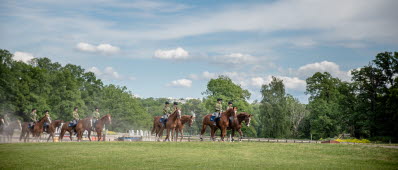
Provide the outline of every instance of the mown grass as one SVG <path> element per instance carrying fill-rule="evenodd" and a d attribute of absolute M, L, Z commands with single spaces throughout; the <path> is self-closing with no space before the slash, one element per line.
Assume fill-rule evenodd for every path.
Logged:
<path fill-rule="evenodd" d="M 356 145 L 326 144 L 269 143 L 249 143 L 189 142 L 180 143 L 132 142 L 84 142 L 80 143 L 70 142 L 64 143 L 30 143 L 0 144 L 0 169 L 117 169 L 268 169 L 272 168 L 295 169 L 326 169 L 398 169 L 398 149 L 371 147 Z"/>

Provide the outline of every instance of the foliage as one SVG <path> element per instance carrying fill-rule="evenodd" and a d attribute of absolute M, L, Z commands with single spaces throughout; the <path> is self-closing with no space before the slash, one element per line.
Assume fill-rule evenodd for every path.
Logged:
<path fill-rule="evenodd" d="M 28 64 L 21 62 L 12 60 L 12 54 L 5 50 L 0 50 L 0 110 L 1 114 L 10 113 L 18 119 L 26 119 L 29 112 L 35 107 L 38 111 L 38 115 L 42 117 L 45 110 L 49 110 L 53 120 L 60 119 L 67 121 L 72 119 L 71 114 L 74 107 L 79 107 L 79 116 L 83 118 L 91 115 L 95 107 L 99 107 L 101 115 L 109 112 L 112 116 L 112 125 L 109 126 L 110 130 L 124 131 L 133 127 L 149 128 L 150 124 L 150 117 L 141 106 L 136 98 L 132 97 L 132 93 L 126 90 L 126 87 L 119 87 L 111 84 L 104 86 L 101 80 L 96 78 L 93 72 L 87 72 L 79 66 L 70 64 L 63 66 L 57 62 L 53 63 L 49 58 L 40 58 L 34 59 Z"/>

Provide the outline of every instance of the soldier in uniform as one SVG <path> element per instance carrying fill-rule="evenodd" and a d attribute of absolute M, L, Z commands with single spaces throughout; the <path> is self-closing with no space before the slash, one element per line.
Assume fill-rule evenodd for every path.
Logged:
<path fill-rule="evenodd" d="M 8 126 L 10 122 L 10 119 L 7 113 L 3 116 L 3 118 L 4 122 L 3 122 L 5 126 Z"/>
<path fill-rule="evenodd" d="M 173 105 L 173 111 L 170 113 L 174 113 L 176 110 L 180 109 L 178 107 L 178 102 L 174 102 Z"/>
<path fill-rule="evenodd" d="M 95 126 L 97 122 L 100 117 L 99 109 L 97 108 L 95 108 L 95 110 L 92 115 L 93 119 L 92 118 L 93 124 L 93 128 L 92 126 L 93 132 L 95 130 Z"/>
<path fill-rule="evenodd" d="M 29 121 L 28 119 L 29 123 L 29 127 L 32 128 L 33 128 L 33 127 L 37 121 L 37 115 L 36 113 L 37 111 L 34 107 L 31 111 L 30 115 L 29 113 L 28 115 Z"/>
<path fill-rule="evenodd" d="M 72 121 L 74 127 L 77 125 L 78 122 L 80 118 L 79 117 L 78 111 L 78 107 L 75 107 L 73 112 L 72 113 L 73 120 Z M 75 129 L 75 127 L 74 129 L 75 134 L 77 134 L 76 130 Z"/>
<path fill-rule="evenodd" d="M 222 100 L 223 99 L 219 98 L 218 97 L 217 102 L 215 106 L 215 111 L 213 115 L 216 116 L 216 119 L 220 117 L 221 117 L 222 109 Z M 214 121 L 214 125 L 216 125 L 216 121 Z"/>
<path fill-rule="evenodd" d="M 49 128 L 49 123 L 47 122 L 45 122 L 44 125 L 44 132 L 47 132 L 48 126 Z M 49 120 L 51 119 L 50 116 L 49 111 L 47 110 L 43 113 L 45 113 L 45 116 L 46 114 Z"/>
<path fill-rule="evenodd" d="M 163 125 L 164 127 L 166 123 L 168 118 L 171 113 L 171 108 L 169 106 L 169 101 L 168 103 L 166 100 L 165 105 L 163 109 L 163 117 L 162 115 L 163 121 Z"/>
<path fill-rule="evenodd" d="M 233 104 L 231 100 L 230 102 L 229 100 L 228 105 L 226 110 L 231 109 L 229 108 L 233 108 Z"/>

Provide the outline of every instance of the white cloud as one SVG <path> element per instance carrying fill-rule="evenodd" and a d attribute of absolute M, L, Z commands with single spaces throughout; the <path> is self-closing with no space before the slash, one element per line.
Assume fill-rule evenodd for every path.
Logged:
<path fill-rule="evenodd" d="M 167 84 L 167 86 L 174 87 L 191 87 L 192 85 L 192 81 L 188 79 L 178 79 L 180 80 L 175 80 Z"/>
<path fill-rule="evenodd" d="M 91 72 L 92 72 L 97 76 L 102 79 L 107 80 L 135 80 L 136 78 L 131 76 L 129 77 L 121 75 L 112 67 L 107 66 L 103 71 L 99 69 L 96 67 L 92 67 L 87 70 Z"/>
<path fill-rule="evenodd" d="M 187 51 L 180 47 L 178 47 L 178 48 L 170 50 L 156 50 L 154 56 L 154 58 L 168 60 L 177 60 L 186 59 L 190 56 L 189 55 L 188 51 Z"/>
<path fill-rule="evenodd" d="M 306 81 L 304 80 L 302 80 L 297 77 L 278 76 L 274 76 L 277 78 L 282 80 L 284 84 L 286 89 L 288 89 L 300 91 L 304 91 L 306 87 Z M 272 80 L 272 76 L 270 75 L 266 77 L 254 77 L 250 79 L 250 85 L 256 87 L 260 87 L 265 84 L 269 84 Z"/>
<path fill-rule="evenodd" d="M 109 44 L 100 44 L 97 46 L 87 43 L 81 42 L 76 45 L 76 49 L 78 49 L 80 51 L 93 53 L 110 54 L 114 54 L 119 52 L 120 50 L 120 48 L 115 46 L 113 46 Z"/>
<path fill-rule="evenodd" d="M 292 74 L 299 76 L 303 78 L 306 78 L 312 76 L 314 73 L 319 72 L 328 72 L 333 76 L 337 77 L 345 81 L 349 81 L 351 78 L 350 72 L 340 70 L 340 69 L 339 65 L 333 62 L 325 61 L 321 61 L 323 62 L 317 62 L 309 64 L 299 67 L 300 68 L 296 71 L 292 71 L 295 72 Z"/>
<path fill-rule="evenodd" d="M 17 52 L 14 53 L 12 58 L 16 61 L 21 61 L 27 63 L 36 57 L 32 56 L 34 55 L 30 53 L 15 51 Z"/>
<path fill-rule="evenodd" d="M 258 61 L 257 58 L 248 54 L 236 53 L 230 53 L 230 54 L 218 56 L 211 57 L 212 60 L 213 58 L 213 62 L 218 63 L 232 65 L 250 64 L 252 64 Z"/>
<path fill-rule="evenodd" d="M 197 80 L 207 80 L 215 78 L 216 78 L 219 76 L 215 73 L 211 73 L 207 71 L 205 71 L 200 74 L 191 74 L 188 76 L 190 79 Z"/>

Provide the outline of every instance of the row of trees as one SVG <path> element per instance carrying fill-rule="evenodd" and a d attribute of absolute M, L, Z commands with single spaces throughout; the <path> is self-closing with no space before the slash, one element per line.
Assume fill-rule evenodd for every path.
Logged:
<path fill-rule="evenodd" d="M 139 102 L 126 87 L 121 87 L 110 84 L 106 85 L 91 72 L 87 72 L 79 66 L 71 64 L 63 66 L 56 62 L 52 62 L 47 58 L 34 58 L 29 64 L 11 59 L 13 55 L 6 50 L 0 50 L 0 113 L 9 113 L 19 119 L 25 119 L 32 108 L 37 108 L 41 117 L 44 110 L 49 110 L 53 119 L 72 120 L 71 114 L 74 107 L 79 107 L 79 113 L 81 118 L 91 115 L 95 107 L 99 107 L 102 114 L 111 113 L 113 118 L 113 123 L 110 127 L 111 130 L 124 131 L 129 128 L 149 128 L 151 118 L 146 112 Z"/>
<path fill-rule="evenodd" d="M 251 127 L 243 126 L 244 135 L 252 137 L 296 138 L 310 138 L 312 135 L 314 139 L 333 137 L 343 133 L 349 133 L 358 138 L 373 138 L 377 140 L 397 140 L 398 128 L 397 124 L 398 112 L 398 53 L 385 52 L 378 54 L 374 60 L 368 65 L 352 71 L 352 81 L 346 82 L 339 79 L 326 72 L 322 73 L 316 73 L 306 80 L 307 84 L 306 93 L 310 96 L 308 104 L 302 104 L 291 95 L 286 93 L 283 81 L 274 76 L 270 84 L 264 84 L 261 89 L 262 100 L 251 103 L 247 102 L 251 95 L 249 91 L 236 84 L 229 77 L 221 76 L 208 82 L 204 98 L 187 100 L 180 105 L 184 114 L 195 113 L 198 119 L 189 131 L 198 134 L 201 128 L 201 118 L 205 115 L 213 112 L 217 98 L 223 98 L 225 102 L 231 101 L 238 107 L 240 112 L 247 112 L 254 115 Z M 91 72 L 87 72 L 79 66 L 70 64 L 63 66 L 46 58 L 33 59 L 29 64 L 12 60 L 12 54 L 5 50 L 0 50 L 0 113 L 13 113 L 16 118 L 26 118 L 26 114 L 33 108 L 37 108 L 39 111 L 50 110 L 53 118 L 66 120 L 70 120 L 73 107 L 78 106 L 82 117 L 90 115 L 95 107 L 100 107 L 102 113 L 111 113 L 113 117 L 113 123 L 110 130 L 122 131 L 139 128 L 149 129 L 152 124 L 153 116 L 161 115 L 164 104 L 168 99 L 164 98 L 135 98 L 126 88 L 113 85 L 106 85 Z"/>

